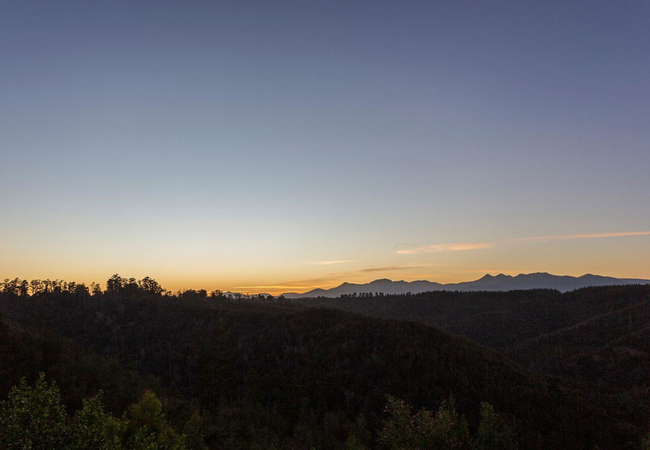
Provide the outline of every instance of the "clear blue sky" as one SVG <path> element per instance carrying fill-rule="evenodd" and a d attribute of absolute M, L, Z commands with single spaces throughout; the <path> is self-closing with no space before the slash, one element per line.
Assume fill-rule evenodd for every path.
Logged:
<path fill-rule="evenodd" d="M 578 275 L 583 273 L 650 278 L 650 223 L 650 4 L 646 1 L 522 1 L 292 2 L 243 1 L 3 1 L 0 24 L 0 276 L 104 281 L 112 274 L 156 277 L 165 287 L 277 292 L 380 278 L 456 281 L 476 278 L 484 273 L 545 271 Z"/>

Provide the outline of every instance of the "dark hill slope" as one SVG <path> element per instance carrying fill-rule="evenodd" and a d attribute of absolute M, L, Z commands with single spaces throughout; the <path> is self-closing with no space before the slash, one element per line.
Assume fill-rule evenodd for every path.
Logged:
<path fill-rule="evenodd" d="M 44 295 L 31 298 L 4 297 L 1 304 L 15 320 L 31 324 L 47 323 L 76 342 L 114 356 L 143 373 L 150 373 L 179 390 L 188 401 L 194 401 L 221 426 L 207 439 L 212 448 L 226 448 L 234 436 L 242 442 L 253 436 L 286 448 L 340 448 L 354 420 L 363 414 L 371 431 L 376 432 L 380 426 L 387 393 L 402 398 L 416 406 L 434 406 L 453 392 L 461 409 L 475 425 L 480 401 L 490 402 L 509 419 L 515 419 L 521 434 L 522 448 L 542 449 L 555 448 L 590 449 L 638 448 L 642 430 L 639 418 L 618 403 L 583 393 L 554 379 L 529 373 L 493 351 L 439 329 L 411 322 L 376 319 L 338 311 L 225 300 L 184 301 L 177 298 L 111 295 L 79 300 L 69 295 Z"/>
<path fill-rule="evenodd" d="M 320 298 L 299 300 L 303 304 L 341 309 L 374 316 L 416 321 L 434 325 L 459 334 L 503 352 L 525 367 L 532 370 L 552 374 L 580 384 L 587 391 L 613 394 L 638 410 L 640 415 L 649 420 L 650 376 L 650 286 L 643 285 L 586 288 L 565 293 L 548 290 L 461 293 L 457 292 L 433 292 L 414 295 L 343 297 L 335 299 Z"/>
<path fill-rule="evenodd" d="M 620 310 L 650 300 L 650 285 L 632 285 L 588 288 L 565 293 L 541 289 L 501 292 L 430 292 L 412 295 L 346 296 L 335 298 L 314 298 L 294 300 L 302 305 L 332 308 L 378 317 L 416 321 L 440 327 L 501 351 L 506 351 L 512 346 L 537 337 L 573 326 L 598 316 Z M 636 321 L 634 327 L 642 326 L 644 321 Z"/>
<path fill-rule="evenodd" d="M 639 299 L 638 303 L 610 312 L 594 316 L 580 323 L 515 344 L 508 349 L 508 354 L 523 361 L 527 360 L 529 366 L 545 372 L 552 373 L 588 384 L 595 384 L 600 387 L 609 387 L 619 390 L 642 390 L 647 396 L 650 376 L 650 301 Z"/>
<path fill-rule="evenodd" d="M 454 292 L 450 291 L 432 292 L 409 295 L 349 296 L 335 298 L 300 299 L 295 301 L 308 306 L 316 306 L 339 309 L 377 317 L 416 321 L 434 325 L 497 349 L 504 349 L 515 341 L 536 337 L 541 333 L 553 331 L 563 324 L 569 325 L 572 321 L 566 314 L 558 315 L 558 307 L 568 307 L 562 304 L 561 295 L 558 291 L 546 290 L 491 292 Z"/>
<path fill-rule="evenodd" d="M 30 385 L 37 379 L 40 373 L 46 374 L 48 379 L 56 382 L 61 391 L 63 403 L 71 410 L 78 410 L 82 405 L 82 400 L 95 395 L 102 391 L 102 401 L 109 411 L 119 415 L 143 393 L 145 389 L 156 387 L 125 368 L 117 360 L 92 353 L 74 344 L 50 330 L 27 330 L 5 323 L 0 313 L 0 401 L 6 399 L 12 387 L 18 385 L 23 377 Z"/>

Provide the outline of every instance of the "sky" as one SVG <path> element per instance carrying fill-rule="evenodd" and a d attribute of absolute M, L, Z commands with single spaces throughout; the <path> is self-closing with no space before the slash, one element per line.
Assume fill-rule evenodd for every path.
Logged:
<path fill-rule="evenodd" d="M 453 282 L 477 279 L 484 274 L 546 272 L 579 276 L 585 273 L 650 279 L 650 4 L 646 0 L 590 1 L 280 1 L 53 1 L 7 0 L 0 5 L 0 278 L 48 279 L 103 283 L 114 273 L 133 278 L 153 277 L 168 289 L 213 289 L 276 294 L 381 278 Z"/>

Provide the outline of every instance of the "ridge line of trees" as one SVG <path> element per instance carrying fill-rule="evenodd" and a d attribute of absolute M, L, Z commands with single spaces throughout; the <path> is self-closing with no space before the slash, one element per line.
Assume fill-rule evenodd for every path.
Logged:
<path fill-rule="evenodd" d="M 21 297 L 28 297 L 49 294 L 69 293 L 79 297 L 86 297 L 106 295 L 125 296 L 136 296 L 144 294 L 155 297 L 170 297 L 174 296 L 184 299 L 229 299 L 240 300 L 245 298 L 263 301 L 271 301 L 277 299 L 274 296 L 261 294 L 255 295 L 246 295 L 239 293 L 225 293 L 221 290 L 189 289 L 181 291 L 173 292 L 164 288 L 154 279 L 148 276 L 141 279 L 122 277 L 118 274 L 114 274 L 106 281 L 104 290 L 97 282 L 91 282 L 89 286 L 84 283 L 70 282 L 64 280 L 36 279 L 30 281 L 18 278 L 11 279 L 7 278 L 0 282 L 0 292 Z M 276 297 L 280 300 L 285 300 L 283 295 Z"/>

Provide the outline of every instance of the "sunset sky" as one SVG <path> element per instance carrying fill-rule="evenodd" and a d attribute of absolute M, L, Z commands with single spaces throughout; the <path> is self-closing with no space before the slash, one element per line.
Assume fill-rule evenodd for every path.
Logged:
<path fill-rule="evenodd" d="M 544 272 L 572 275 L 592 274 L 650 279 L 650 3 L 646 1 L 302 1 L 24 1 L 3 1 L 0 14 L 0 279 L 17 277 L 105 282 L 113 273 L 138 278 L 150 275 L 170 290 L 193 288 L 279 293 L 383 278 L 448 282 L 472 280 L 486 274 Z"/>

